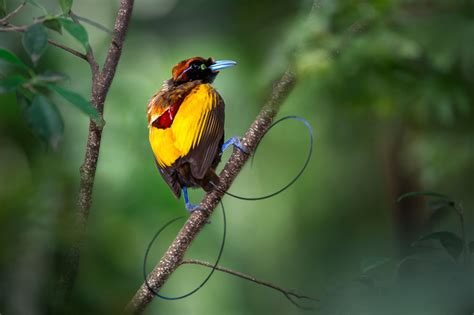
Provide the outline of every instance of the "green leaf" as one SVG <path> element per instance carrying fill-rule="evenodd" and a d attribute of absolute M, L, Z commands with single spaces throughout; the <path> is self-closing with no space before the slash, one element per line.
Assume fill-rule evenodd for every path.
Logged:
<path fill-rule="evenodd" d="M 83 26 L 70 20 L 63 18 L 60 21 L 60 22 L 66 31 L 84 46 L 84 47 L 87 51 L 89 47 L 89 41 L 87 32 Z"/>
<path fill-rule="evenodd" d="M 62 10 L 64 14 L 69 14 L 70 11 L 73 3 L 73 0 L 59 0 L 60 5 Z"/>
<path fill-rule="evenodd" d="M 0 0 L 0 17 L 4 17 L 6 14 L 6 4 L 5 0 Z"/>
<path fill-rule="evenodd" d="M 47 47 L 48 41 L 48 35 L 45 28 L 42 24 L 34 24 L 29 27 L 23 35 L 22 40 L 23 45 L 26 51 L 29 55 L 35 65 L 45 51 Z"/>
<path fill-rule="evenodd" d="M 55 18 L 50 18 L 52 19 L 48 19 L 43 22 L 43 25 L 52 30 L 58 32 L 56 33 L 62 34 L 62 26 L 59 20 Z"/>
<path fill-rule="evenodd" d="M 455 259 L 459 257 L 463 250 L 463 241 L 459 236 L 454 233 L 447 231 L 440 231 L 442 232 L 437 232 L 421 237 L 418 241 L 433 240 L 439 240 L 441 244 L 450 255 Z"/>
<path fill-rule="evenodd" d="M 99 23 L 92 20 L 78 15 L 74 13 L 73 12 L 72 16 L 79 21 L 86 23 L 110 35 L 114 34 L 113 33 L 113 31 Z"/>
<path fill-rule="evenodd" d="M 48 84 L 49 88 L 57 93 L 91 118 L 95 123 L 99 125 L 103 125 L 103 121 L 101 117 L 95 107 L 88 101 L 79 94 L 77 93 L 52 84 Z"/>
<path fill-rule="evenodd" d="M 28 80 L 24 77 L 19 75 L 15 75 L 9 77 L 5 79 L 0 80 L 0 94 L 3 94 L 15 91 L 15 90 L 27 81 Z"/>
<path fill-rule="evenodd" d="M 33 99 L 31 102 L 24 96 L 18 93 L 17 95 L 18 103 L 22 106 L 25 119 L 32 132 L 43 141 L 46 142 L 54 151 L 58 148 L 63 136 L 64 126 L 62 118 L 57 108 L 48 98 L 43 95 L 39 94 L 34 95 Z"/>
<path fill-rule="evenodd" d="M 14 65 L 24 69 L 28 71 L 31 69 L 25 64 L 13 53 L 7 50 L 3 49 L 0 48 L 0 59 L 1 59 Z"/>
<path fill-rule="evenodd" d="M 419 196 L 428 196 L 441 198 L 454 203 L 448 196 L 434 192 L 426 191 L 421 191 L 419 192 L 412 192 L 406 193 L 400 196 L 397 200 L 397 202 L 399 202 L 407 198 Z"/>
<path fill-rule="evenodd" d="M 61 81 L 68 80 L 69 78 L 66 74 L 59 72 L 47 71 L 45 72 L 40 74 L 35 77 L 36 80 L 46 83 L 53 83 Z"/>
<path fill-rule="evenodd" d="M 455 205 L 453 201 L 444 199 L 439 199 L 435 200 L 430 200 L 428 203 L 428 207 L 431 209 L 436 211 L 439 210 L 443 208 L 454 207 Z"/>
<path fill-rule="evenodd" d="M 49 14 L 48 13 L 45 7 L 43 6 L 35 0 L 26 0 L 25 2 L 34 6 L 42 10 L 45 15 Z"/>

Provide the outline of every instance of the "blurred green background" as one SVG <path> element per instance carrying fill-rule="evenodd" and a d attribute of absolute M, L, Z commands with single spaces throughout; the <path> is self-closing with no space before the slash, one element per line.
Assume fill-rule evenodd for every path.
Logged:
<path fill-rule="evenodd" d="M 448 209 L 430 210 L 430 200 L 420 197 L 396 203 L 397 196 L 410 191 L 430 190 L 446 194 L 464 206 L 467 240 L 474 240 L 473 218 L 474 198 L 472 180 L 474 173 L 473 119 L 474 99 L 474 3 L 470 1 L 424 0 L 318 1 L 310 18 L 311 1 L 219 1 L 137 0 L 120 64 L 106 103 L 104 132 L 87 233 L 77 281 L 69 307 L 71 314 L 111 314 L 120 312 L 142 283 L 141 268 L 144 252 L 155 231 L 168 220 L 186 213 L 182 200 L 176 200 L 155 167 L 147 137 L 146 106 L 150 97 L 170 75 L 173 64 L 193 55 L 238 60 L 238 66 L 222 72 L 214 84 L 226 101 L 226 136 L 242 135 L 256 116 L 273 82 L 291 62 L 297 71 L 298 83 L 278 115 L 298 115 L 307 118 L 315 130 L 314 156 L 302 178 L 287 191 L 269 200 L 250 202 L 224 198 L 228 220 L 228 236 L 221 265 L 321 299 L 317 302 L 301 302 L 319 314 L 472 314 L 474 310 L 473 254 L 465 253 L 454 259 L 436 239 L 412 247 L 412 242 L 433 231 L 461 232 L 456 213 Z M 57 152 L 47 148 L 29 131 L 13 93 L 0 96 L 0 314 L 47 314 L 68 226 L 65 219 L 74 212 L 88 128 L 88 118 L 62 100 L 54 98 L 66 123 L 63 140 Z M 180 301 L 155 300 L 145 314 L 303 314 L 279 293 L 218 272 L 199 293 Z M 304 126 L 292 121 L 279 125 L 266 136 L 252 166 L 247 165 L 230 190 L 236 194 L 254 196 L 271 192 L 284 185 L 302 166 L 309 142 Z M 91 82 L 87 63 L 53 47 L 49 47 L 38 68 L 65 72 L 72 78 L 63 85 L 89 98 Z M 222 235 L 222 216 L 218 210 L 185 257 L 214 261 Z M 73 12 L 112 28 L 119 1 L 112 0 L 75 0 Z M 185 293 L 197 286 L 210 270 L 197 266 L 182 266 L 167 283 L 161 293 L 171 296 Z M 109 35 L 86 24 L 93 49 L 101 64 L 107 51 Z M 154 247 L 148 266 L 157 262 L 179 228 L 180 222 L 167 230 Z M 12 50 L 26 60 L 19 34 L 0 33 L 0 47 Z M 42 13 L 30 6 L 13 20 L 20 25 Z M 50 35 L 80 50 L 81 46 L 68 36 Z M 61 11 L 56 1 L 41 1 L 52 13 Z M 194 190 L 191 197 L 196 203 L 204 194 Z M 21 2 L 10 0 L 6 6 L 11 9 Z M 14 71 L 1 63 L 3 74 Z"/>

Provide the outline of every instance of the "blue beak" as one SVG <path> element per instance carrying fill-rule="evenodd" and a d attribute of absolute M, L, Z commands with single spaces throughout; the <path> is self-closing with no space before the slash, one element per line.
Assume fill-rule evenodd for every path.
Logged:
<path fill-rule="evenodd" d="M 213 71 L 217 71 L 234 66 L 238 63 L 237 62 L 230 60 L 217 60 L 213 65 L 209 66 L 209 70 L 210 69 Z"/>

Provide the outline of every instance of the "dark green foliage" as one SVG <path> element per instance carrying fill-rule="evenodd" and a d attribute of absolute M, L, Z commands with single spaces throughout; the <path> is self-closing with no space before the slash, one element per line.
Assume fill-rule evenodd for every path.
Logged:
<path fill-rule="evenodd" d="M 69 14 L 70 11 L 73 3 L 73 0 L 59 0 L 60 5 L 62 10 L 64 14 Z"/>
<path fill-rule="evenodd" d="M 6 0 L 0 0 L 0 18 L 6 15 Z"/>
<path fill-rule="evenodd" d="M 34 0 L 26 0 L 26 3 L 30 4 L 35 7 L 39 9 L 46 15 L 48 14 L 48 12 L 44 6 L 38 1 Z"/>
<path fill-rule="evenodd" d="M 40 94 L 35 95 L 31 101 L 30 101 L 25 97 L 18 93 L 17 97 L 18 103 L 21 105 L 23 114 L 26 122 L 34 134 L 46 143 L 53 149 L 57 149 L 58 148 L 64 132 L 64 127 L 62 118 L 56 106 L 46 97 Z"/>
<path fill-rule="evenodd" d="M 16 91 L 17 87 L 18 88 L 26 82 L 26 78 L 20 75 L 12 75 L 14 76 L 9 76 L 8 78 L 0 80 L 0 94 L 2 94 Z"/>
<path fill-rule="evenodd" d="M 42 24 L 33 24 L 27 29 L 23 35 L 22 40 L 23 46 L 33 62 L 34 65 L 36 65 L 38 61 L 45 51 L 48 45 L 48 35 L 45 28 Z"/>
<path fill-rule="evenodd" d="M 16 55 L 9 51 L 4 49 L 0 48 L 0 59 L 1 59 L 8 62 L 9 63 L 26 70 L 29 71 L 30 69 L 27 65 L 20 60 Z"/>
<path fill-rule="evenodd" d="M 58 32 L 56 33 L 62 34 L 62 26 L 59 20 L 58 19 L 53 17 L 53 18 L 48 19 L 43 22 L 43 25 L 52 30 Z"/>
<path fill-rule="evenodd" d="M 100 116 L 96 109 L 92 106 L 90 102 L 85 99 L 79 94 L 75 92 L 62 88 L 56 85 L 48 84 L 48 88 L 59 94 L 62 97 L 70 103 L 86 114 L 98 124 L 103 124 Z"/>
<path fill-rule="evenodd" d="M 438 211 L 443 208 L 447 207 L 451 209 L 456 215 L 460 217 L 460 230 L 465 231 L 464 220 L 464 214 L 462 208 L 459 203 L 456 202 L 446 195 L 434 192 L 421 191 L 423 192 L 410 192 L 404 194 L 397 199 L 398 203 L 407 198 L 426 196 L 436 198 L 433 203 L 428 204 L 434 211 Z M 467 240 L 452 232 L 446 231 L 440 231 L 438 232 L 431 233 L 420 238 L 414 245 L 421 241 L 432 240 L 438 240 L 446 251 L 456 260 L 462 254 L 464 250 L 468 250 L 467 245 L 464 249 L 464 244 L 468 242 Z M 467 256 L 470 254 L 466 252 L 465 255 Z"/>
<path fill-rule="evenodd" d="M 98 125 L 103 125 L 103 121 L 99 114 L 93 105 L 79 94 L 60 87 L 55 84 L 69 78 L 66 74 L 47 70 L 43 73 L 37 74 L 24 63 L 14 54 L 8 50 L 0 49 L 0 59 L 5 61 L 29 72 L 29 78 L 19 74 L 13 74 L 1 80 L 0 81 L 0 94 L 16 92 L 18 102 L 22 106 L 25 119 L 32 132 L 54 149 L 57 149 L 61 139 L 64 127 L 61 116 L 55 106 L 46 94 L 38 94 L 38 91 L 46 92 L 50 90 L 55 92 L 74 106 L 94 120 Z M 39 44 L 34 41 L 38 38 L 28 36 L 24 40 L 28 42 L 25 46 L 32 52 L 38 50 Z M 31 59 L 41 55 L 33 53 Z M 35 25 L 44 29 L 40 23 Z M 34 42 L 29 42 L 32 37 Z M 40 120 L 44 120 L 43 124 Z"/>
<path fill-rule="evenodd" d="M 70 78 L 65 74 L 60 72 L 56 72 L 50 71 L 48 70 L 43 73 L 39 74 L 35 77 L 35 80 L 46 83 L 53 83 L 67 80 Z"/>
<path fill-rule="evenodd" d="M 425 196 L 441 198 L 442 200 L 448 202 L 451 206 L 451 204 L 454 205 L 454 203 L 448 196 L 434 192 L 422 191 L 420 192 L 411 192 L 404 194 L 397 199 L 397 202 L 401 202 L 403 200 L 407 198 L 421 196 Z"/>
<path fill-rule="evenodd" d="M 18 101 L 22 106 L 25 119 L 32 132 L 54 149 L 58 147 L 64 128 L 61 116 L 56 107 L 48 97 L 47 91 L 53 91 L 94 120 L 97 124 L 102 125 L 103 121 L 94 106 L 79 94 L 57 86 L 57 83 L 68 79 L 67 74 L 47 70 L 38 74 L 36 70 L 32 69 L 13 53 L 0 47 L 0 59 L 25 71 L 28 75 L 13 73 L 9 75 L 2 74 L 0 82 L 0 94 L 16 92 Z M 71 20 L 69 14 L 73 0 L 59 0 L 63 15 L 51 15 L 42 4 L 35 0 L 27 0 L 26 3 L 40 9 L 44 15 L 37 17 L 43 22 L 30 24 L 22 36 L 22 43 L 25 50 L 31 59 L 35 68 L 48 47 L 48 29 L 61 34 L 63 28 L 87 50 L 89 46 L 87 32 L 83 26 Z M 5 7 L 3 0 L 0 4 L 0 9 Z"/>
<path fill-rule="evenodd" d="M 324 78 L 321 82 L 320 90 L 331 105 L 370 110 L 382 117 L 402 117 L 414 125 L 433 124 L 452 125 L 473 111 L 473 96 L 468 89 L 474 82 L 474 60 L 472 52 L 474 48 L 474 19 L 468 14 L 458 14 L 462 12 L 472 12 L 472 5 L 467 1 L 450 1 L 434 0 L 425 5 L 418 1 L 384 1 L 385 5 L 381 6 L 375 1 L 362 5 L 358 2 L 347 3 L 340 1 L 334 3 L 318 17 L 319 32 L 315 34 L 311 44 L 301 50 L 304 60 L 316 60 L 329 49 L 340 53 L 338 60 L 327 60 L 333 71 L 325 72 L 323 67 L 320 75 Z M 356 34 L 340 32 L 354 21 L 366 25 Z"/>
<path fill-rule="evenodd" d="M 428 314 L 467 314 L 474 309 L 471 296 L 474 292 L 473 272 L 472 267 L 473 261 L 467 252 L 463 254 L 464 259 L 460 259 L 467 241 L 455 233 L 448 231 L 439 231 L 425 235 L 413 244 L 413 251 L 408 255 L 399 259 L 395 258 L 389 259 L 381 257 L 369 260 L 368 266 L 362 265 L 362 274 L 356 282 L 343 285 L 330 293 L 334 296 L 327 296 L 328 301 L 323 302 L 322 314 Z M 449 196 L 433 192 L 414 192 L 405 194 L 398 199 L 399 201 L 411 197 L 430 196 L 446 202 L 444 205 L 453 209 L 458 203 L 452 200 Z M 350 295 L 349 300 L 353 301 L 350 305 L 338 306 L 338 299 L 343 298 L 348 294 Z M 430 246 L 433 240 L 438 241 L 442 246 Z M 474 242 L 470 242 L 469 247 L 474 247 Z M 456 210 L 452 212 L 461 215 Z"/>
<path fill-rule="evenodd" d="M 88 50 L 89 45 L 89 41 L 87 32 L 83 26 L 68 19 L 62 18 L 61 17 L 60 22 L 64 29 L 80 43 L 81 43 L 86 50 Z"/>
<path fill-rule="evenodd" d="M 434 240 L 438 240 L 444 248 L 454 259 L 458 259 L 461 254 L 463 250 L 463 241 L 457 234 L 447 231 L 443 231 L 439 232 L 435 232 L 420 238 L 419 241 Z"/>

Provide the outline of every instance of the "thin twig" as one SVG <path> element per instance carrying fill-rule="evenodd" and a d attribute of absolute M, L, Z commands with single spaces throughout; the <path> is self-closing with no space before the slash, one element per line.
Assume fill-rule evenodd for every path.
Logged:
<path fill-rule="evenodd" d="M 48 39 L 48 43 L 51 45 L 61 49 L 69 53 L 86 61 L 88 61 L 88 59 L 86 55 L 74 49 L 50 39 Z M 28 27 L 29 26 L 16 26 L 11 24 L 7 22 L 6 24 L 3 24 L 8 27 L 2 28 L 0 26 L 0 32 L 25 32 Z"/>
<path fill-rule="evenodd" d="M 16 15 L 26 4 L 26 2 L 22 2 L 18 7 L 9 13 L 1 19 L 0 20 L 0 24 L 4 24 L 10 20 L 8 19 L 10 19 Z"/>
<path fill-rule="evenodd" d="M 360 32 L 366 28 L 373 20 L 372 18 L 364 18 L 366 19 L 361 19 L 356 21 L 352 24 L 349 27 L 344 33 L 342 36 L 342 40 L 341 41 L 337 47 L 331 51 L 331 55 L 334 57 L 338 56 L 342 50 L 346 47 L 354 35 Z"/>
<path fill-rule="evenodd" d="M 110 35 L 114 34 L 113 33 L 110 29 L 103 25 L 97 22 L 92 20 L 85 17 L 80 16 L 76 14 L 71 10 L 69 13 L 71 17 L 72 18 L 86 23 L 106 33 Z"/>
<path fill-rule="evenodd" d="M 255 283 L 275 290 L 281 293 L 293 304 L 299 308 L 304 309 L 313 309 L 306 307 L 302 306 L 293 299 L 306 299 L 315 301 L 319 301 L 319 299 L 297 293 L 291 290 L 283 288 L 272 283 L 262 280 L 256 278 L 252 276 L 217 265 L 214 270 L 216 270 L 230 274 L 238 277 Z M 184 259 L 179 265 L 187 264 L 191 264 L 204 266 L 210 268 L 214 268 L 214 265 L 208 262 L 203 261 L 194 259 Z"/>
<path fill-rule="evenodd" d="M 10 23 L 10 22 L 6 20 L 2 22 L 0 20 L 0 24 L 4 25 L 2 26 L 7 26 L 9 27 L 5 30 L 8 31 L 24 31 L 32 25 L 41 24 L 48 20 L 47 19 L 46 17 L 44 17 L 40 18 L 34 19 L 33 23 L 27 25 L 23 25 L 19 26 L 20 25 L 14 25 Z"/>
<path fill-rule="evenodd" d="M 75 56 L 87 61 L 88 61 L 87 56 L 84 54 L 74 49 L 59 43 L 50 39 L 48 39 L 48 43 L 51 45 L 64 50 L 65 51 L 70 53 Z"/>
<path fill-rule="evenodd" d="M 22 32 L 26 31 L 26 30 L 28 26 L 24 25 L 25 26 L 16 26 L 11 24 L 7 22 L 2 25 L 7 26 L 3 28 L 0 28 L 0 32 Z"/>

